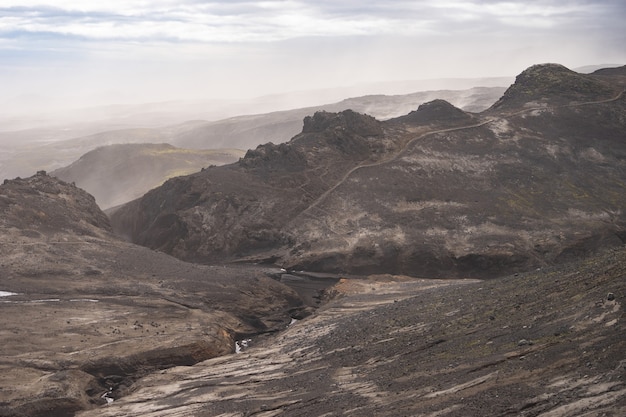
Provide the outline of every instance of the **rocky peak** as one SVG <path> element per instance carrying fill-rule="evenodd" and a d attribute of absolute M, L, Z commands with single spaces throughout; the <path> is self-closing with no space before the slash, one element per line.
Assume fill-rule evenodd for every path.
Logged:
<path fill-rule="evenodd" d="M 307 162 L 305 156 L 289 143 L 284 143 L 277 145 L 270 143 L 259 145 L 255 150 L 248 150 L 245 156 L 239 162 L 240 166 L 247 168 L 256 168 L 277 169 L 283 171 L 298 171 L 306 167 Z"/>
<path fill-rule="evenodd" d="M 332 129 L 342 129 L 347 130 L 357 135 L 365 137 L 377 136 L 381 136 L 383 132 L 379 122 L 373 117 L 355 112 L 351 110 L 347 110 L 337 113 L 318 111 L 312 116 L 305 117 L 302 133 L 310 133 L 321 132 Z"/>
<path fill-rule="evenodd" d="M 456 107 L 445 100 L 438 99 L 421 104 L 417 110 L 411 112 L 407 115 L 394 120 L 405 122 L 409 122 L 415 124 L 423 124 L 441 122 L 456 122 L 472 119 L 471 115 Z"/>
<path fill-rule="evenodd" d="M 517 76 L 515 82 L 491 108 L 513 107 L 536 101 L 546 101 L 557 104 L 566 104 L 572 101 L 584 102 L 609 98 L 613 93 L 613 89 L 603 82 L 591 76 L 577 73 L 559 64 L 550 63 L 534 65 L 525 70 Z"/>
<path fill-rule="evenodd" d="M 44 171 L 40 171 L 26 179 L 19 178 L 4 181 L 0 188 L 0 225 L 7 227 L 14 227 L 20 229 L 37 229 L 45 231 L 53 231 L 70 230 L 85 234 L 91 234 L 95 228 L 107 231 L 111 230 L 109 220 L 96 204 L 94 197 L 74 185 L 50 176 Z"/>

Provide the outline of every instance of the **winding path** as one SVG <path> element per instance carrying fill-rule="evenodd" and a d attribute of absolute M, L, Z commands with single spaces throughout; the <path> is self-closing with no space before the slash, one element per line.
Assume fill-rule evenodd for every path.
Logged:
<path fill-rule="evenodd" d="M 528 108 L 512 113 L 503 115 L 499 117 L 488 118 L 480 123 L 430 131 L 415 137 L 407 141 L 402 148 L 388 158 L 372 163 L 366 163 L 357 165 L 345 173 L 343 177 L 335 184 L 323 193 L 304 210 L 299 215 L 311 215 L 310 211 L 317 207 L 330 194 L 343 184 L 353 173 L 360 169 L 378 166 L 394 161 L 401 157 L 413 143 L 432 135 L 481 127 L 500 119 L 507 119 L 522 114 L 538 110 L 554 109 L 558 108 L 575 107 L 597 104 L 602 104 L 617 101 L 621 98 L 626 90 L 623 90 L 614 97 L 608 99 L 557 106 L 536 107 Z"/>

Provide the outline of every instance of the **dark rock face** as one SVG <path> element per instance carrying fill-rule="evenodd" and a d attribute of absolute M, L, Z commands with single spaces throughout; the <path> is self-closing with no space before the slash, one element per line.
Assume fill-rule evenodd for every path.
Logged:
<path fill-rule="evenodd" d="M 4 180 L 0 197 L 0 209 L 3 215 L 3 225 L 22 229 L 27 233 L 32 229 L 40 229 L 50 231 L 58 231 L 69 230 L 75 233 L 90 233 L 91 226 L 108 231 L 112 229 L 109 220 L 96 204 L 93 196 L 71 184 L 60 181 L 47 175 L 43 170 L 33 176 L 25 179 Z"/>
<path fill-rule="evenodd" d="M 611 95 L 614 89 L 591 76 L 574 72 L 559 64 L 543 64 L 532 66 L 517 76 L 515 82 L 491 108 L 498 109 L 517 107 L 526 103 L 537 101 L 538 102 L 548 100 L 552 104 L 566 104 L 573 101 L 581 102 L 605 99 Z"/>
<path fill-rule="evenodd" d="M 439 99 L 420 105 L 416 111 L 412 111 L 408 115 L 397 118 L 395 121 L 404 122 L 421 125 L 424 124 L 433 123 L 442 125 L 448 123 L 471 122 L 473 116 L 456 107 L 446 101 Z"/>
<path fill-rule="evenodd" d="M 134 241 L 184 259 L 206 262 L 229 260 L 267 261 L 290 267 L 344 273 L 391 273 L 433 277 L 491 277 L 563 261 L 601 248 L 619 245 L 626 226 L 622 209 L 626 203 L 624 165 L 626 158 L 626 100 L 621 93 L 621 77 L 581 75 L 556 64 L 534 66 L 523 72 L 499 102 L 483 114 L 468 114 L 439 99 L 425 104 L 407 116 L 383 122 L 349 111 L 338 113 L 320 112 L 305 119 L 303 132 L 284 145 L 262 145 L 233 166 L 214 168 L 190 177 L 171 181 L 111 216 L 114 228 Z"/>
<path fill-rule="evenodd" d="M 288 172 L 301 171 L 305 170 L 307 166 L 306 156 L 293 147 L 285 143 L 277 145 L 270 143 L 264 145 L 260 145 L 254 150 L 248 150 L 244 158 L 240 160 L 239 165 L 245 168 L 250 169 L 258 168 L 263 169 L 276 170 L 280 169 Z"/>
<path fill-rule="evenodd" d="M 351 110 L 347 110 L 340 113 L 332 113 L 324 111 L 317 112 L 312 116 L 308 116 L 304 118 L 304 123 L 302 133 L 307 133 L 322 132 L 328 130 L 347 130 L 357 135 L 365 137 L 370 136 L 382 136 L 383 132 L 379 123 L 372 117 L 359 114 Z"/>

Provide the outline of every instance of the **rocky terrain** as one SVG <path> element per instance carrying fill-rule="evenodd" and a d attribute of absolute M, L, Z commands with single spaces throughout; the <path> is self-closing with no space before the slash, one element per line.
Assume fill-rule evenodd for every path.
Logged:
<path fill-rule="evenodd" d="M 324 291 L 325 303 L 314 312 L 291 290 L 270 277 L 297 280 L 299 276 L 264 267 L 203 266 L 181 262 L 166 255 L 119 241 L 110 235 L 108 221 L 89 195 L 69 184 L 40 173 L 34 177 L 6 182 L 0 188 L 2 262 L 0 266 L 1 299 L 0 416 L 321 416 L 336 415 L 427 416 L 510 415 L 551 417 L 582 416 L 622 416 L 626 410 L 626 368 L 623 303 L 626 292 L 626 250 L 621 247 L 572 263 L 488 281 L 420 279 L 388 275 L 343 278 Z"/>
<path fill-rule="evenodd" d="M 383 121 L 348 110 L 339 113 L 319 112 L 304 119 L 303 131 L 287 143 L 262 145 L 251 151 L 238 163 L 210 169 L 186 177 L 174 179 L 121 208 L 112 215 L 113 229 L 140 244 L 189 261 L 211 263 L 225 260 L 267 262 L 294 269 L 361 274 L 387 273 L 426 277 L 468 277 L 487 278 L 563 262 L 606 247 L 621 246 L 626 239 L 626 180 L 624 166 L 626 151 L 626 98 L 624 94 L 624 67 L 609 73 L 582 75 L 555 64 L 537 65 L 523 72 L 497 103 L 483 113 L 468 113 L 442 100 L 435 100 L 402 117 Z"/>
<path fill-rule="evenodd" d="M 173 177 L 191 174 L 213 165 L 221 165 L 234 162 L 244 155 L 243 151 L 232 149 L 208 150 L 195 150 L 178 148 L 167 144 L 118 144 L 100 147 L 83 155 L 80 159 L 67 166 L 54 171 L 50 174 L 67 182 L 72 182 L 95 197 L 97 203 L 103 210 L 122 204 L 140 197 L 147 191 L 160 185 L 166 180 Z"/>
<path fill-rule="evenodd" d="M 285 328 L 294 317 L 301 318 L 311 310 L 292 289 L 269 277 L 266 270 L 237 267 L 195 265 L 179 261 L 172 257 L 121 241 L 112 234 L 108 219 L 97 206 L 93 197 L 76 187 L 41 173 L 32 177 L 7 181 L 0 188 L 0 333 L 2 341 L 0 352 L 0 416 L 69 416 L 78 410 L 96 407 L 123 394 L 136 379 L 155 370 L 178 365 L 190 365 L 209 358 L 234 352 L 236 339 L 252 334 L 271 332 Z"/>
<path fill-rule="evenodd" d="M 490 109 L 472 114 L 438 98 L 403 116 L 383 121 L 351 110 L 314 113 L 304 118 L 302 132 L 286 143 L 267 143 L 247 152 L 238 162 L 175 178 L 105 216 L 89 193 L 42 171 L 25 179 L 5 180 L 0 187 L 0 417 L 145 416 L 464 416 L 618 417 L 626 414 L 626 344 L 623 303 L 626 296 L 625 147 L 626 67 L 582 76 L 556 64 L 529 67 Z"/>
<path fill-rule="evenodd" d="M 190 367 L 178 367 L 153 374 L 137 382 L 131 394 L 97 410 L 78 414 L 82 416 L 120 417 L 125 416 L 430 416 L 465 417 L 469 416 L 616 417 L 626 414 L 626 339 L 624 331 L 626 283 L 626 251 L 622 247 L 578 263 L 486 281 L 421 280 L 379 275 L 365 280 L 343 280 L 333 290 L 338 297 L 309 317 L 290 326 L 286 331 L 239 354 L 210 359 Z"/>

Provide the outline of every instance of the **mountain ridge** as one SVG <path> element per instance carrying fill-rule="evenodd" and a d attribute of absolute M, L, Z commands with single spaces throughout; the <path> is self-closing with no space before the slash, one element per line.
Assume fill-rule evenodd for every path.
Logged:
<path fill-rule="evenodd" d="M 165 183 L 163 195 L 158 189 L 111 216 L 115 229 L 133 235 L 136 242 L 188 259 L 207 262 L 223 259 L 272 260 L 290 268 L 359 273 L 380 273 L 388 269 L 393 273 L 432 277 L 465 275 L 484 277 L 536 267 L 554 262 L 587 239 L 591 247 L 620 244 L 625 222 L 619 208 L 625 203 L 619 195 L 625 179 L 621 176 L 624 102 L 620 87 L 601 79 L 587 79 L 557 65 L 533 66 L 511 87 L 501 114 L 496 106 L 480 115 L 470 115 L 440 100 L 421 106 L 414 114 L 384 122 L 346 112 L 335 114 L 319 113 L 305 122 L 354 118 L 359 126 L 373 126 L 365 131 L 321 122 L 314 130 L 308 128 L 272 153 L 273 157 L 252 167 L 248 165 L 264 151 L 252 151 L 237 164 L 192 175 L 176 185 Z M 194 198 L 176 196 L 177 206 L 166 204 L 161 214 L 152 208 L 175 195 L 177 186 L 186 195 L 184 182 L 192 185 Z M 512 106 L 526 86 L 549 86 L 545 92 L 520 95 L 532 101 Z M 573 83 L 572 94 L 559 97 L 552 88 Z M 590 102 L 579 100 L 589 85 L 602 85 L 601 91 L 587 96 Z M 582 164 L 595 175 L 581 178 L 574 164 Z M 611 194 L 611 200 L 592 198 L 600 188 Z M 585 224 L 592 236 L 575 231 L 574 223 Z M 238 220 L 227 220 L 216 208 L 230 212 Z M 228 234 L 221 235 L 217 224 L 230 224 Z M 555 196 L 554 202 L 541 200 L 542 193 Z M 546 97 L 546 105 L 531 104 L 539 97 Z M 157 235 L 159 242 L 168 242 L 166 248 L 154 243 Z M 587 197 L 573 201 L 578 192 Z M 542 211 L 554 218 L 543 218 Z M 596 131 L 601 140 L 590 134 Z"/>
<path fill-rule="evenodd" d="M 505 91 L 503 95 L 492 107 L 497 109 L 512 106 L 518 106 L 522 103 L 533 105 L 541 103 L 560 104 L 576 102 L 591 102 L 606 99 L 615 95 L 615 88 L 608 85 L 589 75 L 577 73 L 559 64 L 535 64 L 517 75 L 515 82 Z M 613 72 L 604 70 L 607 74 L 616 74 Z M 601 75 L 603 70 L 599 70 Z"/>
<path fill-rule="evenodd" d="M 212 165 L 220 165 L 234 162 L 244 155 L 243 151 L 232 149 L 206 150 L 194 150 L 178 148 L 168 144 L 116 144 L 99 147 L 85 154 L 68 166 L 54 170 L 50 174 L 65 181 L 74 183 L 92 194 L 102 209 L 108 209 L 140 197 L 147 191 L 161 184 L 171 177 L 191 174 Z"/>
<path fill-rule="evenodd" d="M 72 163 L 82 155 L 99 146 L 120 143 L 168 143 L 174 146 L 190 149 L 229 149 L 236 148 L 246 150 L 266 142 L 283 143 L 301 131 L 303 118 L 319 110 L 338 111 L 350 108 L 384 118 L 396 117 L 410 110 L 415 103 L 422 103 L 439 97 L 443 97 L 473 109 L 483 109 L 492 104 L 504 89 L 500 87 L 477 87 L 469 90 L 458 91 L 454 90 L 427 91 L 395 96 L 375 96 L 355 97 L 324 105 L 263 113 L 259 113 L 264 103 L 258 103 L 245 108 L 250 114 L 211 121 L 199 120 L 158 127 L 136 126 L 126 126 L 120 121 L 111 124 L 119 129 L 107 129 L 98 122 L 95 127 L 70 125 L 54 129 L 38 129 L 22 131 L 0 132 L 0 179 L 31 175 L 38 170 L 52 171 Z M 91 130 L 91 134 L 84 136 L 78 132 Z"/>

